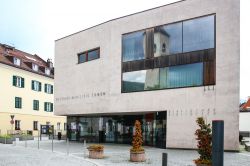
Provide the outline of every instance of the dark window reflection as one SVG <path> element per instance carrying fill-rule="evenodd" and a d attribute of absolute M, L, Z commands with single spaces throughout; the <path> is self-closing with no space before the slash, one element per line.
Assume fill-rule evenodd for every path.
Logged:
<path fill-rule="evenodd" d="M 140 32 L 130 33 L 132 34 L 123 35 L 122 40 L 122 52 L 123 62 L 137 60 L 144 59 L 144 54 L 145 56 L 144 49 L 145 31 L 138 31 Z"/>
<path fill-rule="evenodd" d="M 86 53 L 82 53 L 84 54 L 79 54 L 78 57 L 78 63 L 81 63 L 86 62 Z"/>
<path fill-rule="evenodd" d="M 96 59 L 100 58 L 99 57 L 99 49 L 91 51 L 88 52 L 88 61 Z"/>
<path fill-rule="evenodd" d="M 214 48 L 214 16 L 206 16 L 208 17 L 204 17 L 190 20 L 186 21 L 183 22 L 183 52 L 187 52 L 192 51 L 205 49 Z"/>

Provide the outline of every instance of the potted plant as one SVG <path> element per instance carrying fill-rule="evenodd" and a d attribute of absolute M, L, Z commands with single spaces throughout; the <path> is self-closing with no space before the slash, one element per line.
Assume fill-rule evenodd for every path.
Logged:
<path fill-rule="evenodd" d="M 96 145 L 91 145 L 87 148 L 89 151 L 89 158 L 96 159 L 102 159 L 103 157 L 104 146 L 99 144 L 94 144 Z"/>
<path fill-rule="evenodd" d="M 198 127 L 199 125 L 199 129 L 196 130 L 195 135 L 197 136 L 196 139 L 198 142 L 197 146 L 198 148 L 198 152 L 200 156 L 198 159 L 194 160 L 195 164 L 198 166 L 212 166 L 212 136 L 211 132 L 212 132 L 210 124 L 206 124 L 203 118 L 201 117 L 200 117 L 196 120 Z"/>
<path fill-rule="evenodd" d="M 142 140 L 142 135 L 141 124 L 139 120 L 136 120 L 135 123 L 135 135 L 133 137 L 132 146 L 133 146 L 130 150 L 130 161 L 135 162 L 141 162 L 145 161 L 145 151 L 142 147 L 143 139 Z"/>
<path fill-rule="evenodd" d="M 12 144 L 14 140 L 14 138 L 10 135 L 0 135 L 0 143 L 6 144 L 4 143 L 8 144 Z"/>

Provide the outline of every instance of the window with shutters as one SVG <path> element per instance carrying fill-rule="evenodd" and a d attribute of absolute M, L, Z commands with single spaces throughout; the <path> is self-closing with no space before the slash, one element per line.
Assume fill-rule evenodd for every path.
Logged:
<path fill-rule="evenodd" d="M 23 78 L 19 76 L 13 76 L 13 86 L 19 87 L 20 88 L 24 88 L 24 78 Z"/>
<path fill-rule="evenodd" d="M 53 94 L 53 85 L 47 84 L 46 83 L 44 89 L 45 93 L 52 94 Z"/>
<path fill-rule="evenodd" d="M 33 110 L 39 110 L 39 100 L 33 100 Z"/>
<path fill-rule="evenodd" d="M 44 105 L 44 111 L 47 112 L 53 112 L 53 103 L 47 102 L 45 102 Z"/>
<path fill-rule="evenodd" d="M 37 91 L 41 91 L 41 82 L 33 80 L 32 81 L 32 90 Z"/>
<path fill-rule="evenodd" d="M 15 108 L 22 108 L 22 98 L 20 97 L 15 97 Z"/>

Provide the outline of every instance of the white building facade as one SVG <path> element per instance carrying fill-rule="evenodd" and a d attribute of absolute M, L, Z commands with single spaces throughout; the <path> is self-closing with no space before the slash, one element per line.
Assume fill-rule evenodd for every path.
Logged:
<path fill-rule="evenodd" d="M 55 114 L 60 115 L 66 115 L 68 119 L 68 135 L 71 140 L 79 140 L 86 139 L 93 142 L 131 143 L 134 120 L 139 119 L 142 123 L 144 144 L 164 148 L 196 148 L 195 131 L 198 127 L 195 122 L 198 117 L 204 117 L 208 123 L 220 119 L 225 121 L 225 150 L 238 150 L 239 128 L 239 77 L 240 55 L 240 31 L 239 26 L 240 4 L 239 0 L 184 0 L 109 21 L 57 40 L 55 44 L 55 61 L 57 69 L 55 76 Z"/>

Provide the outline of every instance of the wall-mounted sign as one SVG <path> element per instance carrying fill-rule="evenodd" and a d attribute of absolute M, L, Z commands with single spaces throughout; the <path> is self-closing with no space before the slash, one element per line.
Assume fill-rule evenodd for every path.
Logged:
<path fill-rule="evenodd" d="M 56 98 L 57 103 L 58 102 L 62 101 L 77 100 L 87 99 L 91 98 L 102 97 L 106 95 L 106 92 L 94 92 L 92 93 L 86 93 L 78 95 L 72 96 L 62 97 Z"/>

